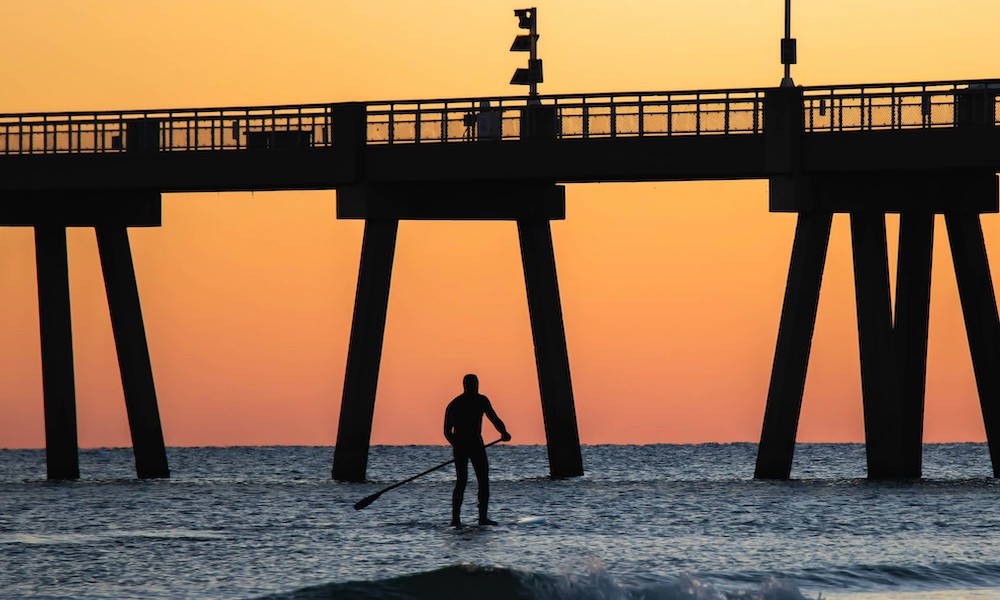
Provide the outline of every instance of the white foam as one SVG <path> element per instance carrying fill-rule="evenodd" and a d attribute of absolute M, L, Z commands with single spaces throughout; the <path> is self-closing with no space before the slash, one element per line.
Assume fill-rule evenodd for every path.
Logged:
<path fill-rule="evenodd" d="M 523 525 L 538 525 L 547 523 L 547 518 L 543 516 L 528 516 L 517 519 L 514 524 Z"/>

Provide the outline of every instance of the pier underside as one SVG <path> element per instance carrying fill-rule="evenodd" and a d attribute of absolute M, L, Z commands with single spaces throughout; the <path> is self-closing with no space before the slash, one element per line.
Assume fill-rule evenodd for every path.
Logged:
<path fill-rule="evenodd" d="M 565 217 L 565 188 L 549 183 L 507 185 L 429 184 L 393 185 L 364 184 L 338 190 L 338 217 L 365 219 L 365 228 L 332 476 L 342 481 L 364 481 L 366 472 L 398 222 L 403 219 L 466 220 L 508 220 L 517 222 L 538 375 L 543 417 L 552 477 L 582 476 L 583 468 L 549 220 Z"/>
<path fill-rule="evenodd" d="M 936 213 L 945 217 L 995 475 L 1000 474 L 997 447 L 1000 442 L 1000 387 L 997 341 L 1000 327 L 979 214 L 998 211 L 997 176 L 991 172 L 947 174 L 905 173 L 852 173 L 814 177 L 802 175 L 772 179 L 771 210 L 799 212 L 775 353 L 755 476 L 764 479 L 789 479 L 796 434 L 833 212 L 850 213 L 868 473 L 871 479 L 920 478 L 934 221 Z M 895 307 L 891 301 L 885 215 L 892 211 L 900 214 Z"/>
<path fill-rule="evenodd" d="M 37 271 L 47 469 L 48 479 L 73 479 L 79 477 L 77 425 L 66 229 L 70 227 L 95 227 L 121 375 L 138 478 L 169 477 L 166 454 L 128 235 L 128 226 L 160 226 L 160 193 L 87 192 L 81 193 L 8 194 L 0 198 L 0 226 L 27 226 L 34 227 Z"/>

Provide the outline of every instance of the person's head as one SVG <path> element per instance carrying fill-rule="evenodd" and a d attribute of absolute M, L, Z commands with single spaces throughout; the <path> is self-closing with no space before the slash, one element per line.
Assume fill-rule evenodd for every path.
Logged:
<path fill-rule="evenodd" d="M 489 100 L 481 100 L 479 105 L 481 109 L 490 108 L 491 105 Z"/>
<path fill-rule="evenodd" d="M 465 392 L 470 393 L 477 393 L 478 391 L 479 382 L 477 376 L 474 374 L 466 374 L 463 379 L 463 385 Z"/>

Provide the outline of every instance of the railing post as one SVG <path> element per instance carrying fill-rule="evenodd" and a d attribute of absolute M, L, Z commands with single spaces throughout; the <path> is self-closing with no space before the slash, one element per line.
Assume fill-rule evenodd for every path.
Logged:
<path fill-rule="evenodd" d="M 637 110 L 638 108 L 638 136 L 643 138 L 644 132 L 644 110 L 645 108 L 641 96 L 638 101 Z"/>
<path fill-rule="evenodd" d="M 729 134 L 730 126 L 730 106 L 729 95 L 727 91 L 724 107 L 724 134 Z"/>
<path fill-rule="evenodd" d="M 586 99 L 583 100 L 582 115 L 583 120 L 582 125 L 582 139 L 589 139 L 589 108 L 586 103 Z"/>
<path fill-rule="evenodd" d="M 695 101 L 696 131 L 695 130 L 696 135 L 701 135 L 701 101 L 700 94 L 696 94 Z"/>
<path fill-rule="evenodd" d="M 904 98 L 901 96 L 898 97 L 894 96 L 896 99 L 896 118 L 897 128 L 903 128 L 904 125 L 903 120 L 903 102 Z"/>
<path fill-rule="evenodd" d="M 757 93 L 756 91 L 752 110 L 753 133 L 758 134 L 760 133 L 760 115 L 763 105 L 758 91 Z"/>

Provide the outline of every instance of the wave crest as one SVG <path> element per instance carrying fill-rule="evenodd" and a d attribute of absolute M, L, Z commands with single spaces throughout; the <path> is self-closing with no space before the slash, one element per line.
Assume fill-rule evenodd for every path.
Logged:
<path fill-rule="evenodd" d="M 598 564 L 588 565 L 585 574 L 567 574 L 555 576 L 494 566 L 459 564 L 416 574 L 381 580 L 327 584 L 265 597 L 269 600 L 463 600 L 471 598 L 482 600 L 808 600 L 793 583 L 770 578 L 751 588 L 739 590 L 721 590 L 690 575 L 682 575 L 670 582 L 654 582 L 638 585 L 628 585 L 621 583 Z"/>

